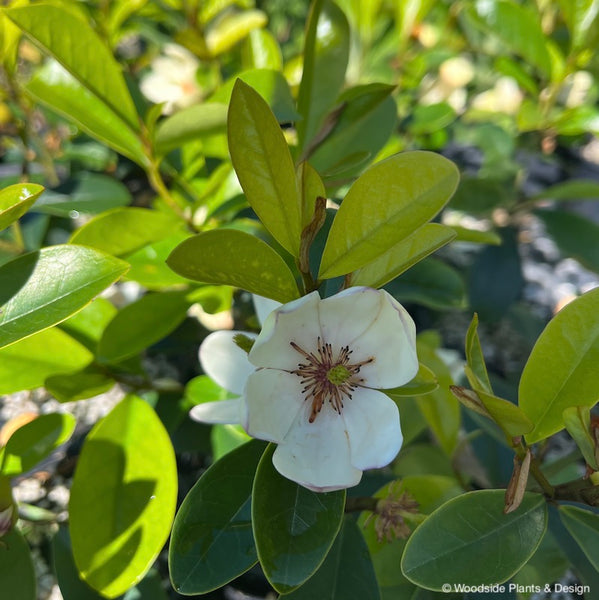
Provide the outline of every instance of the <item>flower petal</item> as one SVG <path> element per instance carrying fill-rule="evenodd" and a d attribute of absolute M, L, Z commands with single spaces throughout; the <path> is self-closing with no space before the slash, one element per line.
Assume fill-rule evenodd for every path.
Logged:
<path fill-rule="evenodd" d="M 388 464 L 395 458 L 401 447 L 403 439 L 400 423 L 398 408 L 393 401 L 380 391 L 366 388 L 358 388 L 353 393 L 353 397 L 345 402 L 341 415 L 344 421 L 349 438 L 351 463 L 355 468 L 363 470 L 382 467 Z"/>
<path fill-rule="evenodd" d="M 317 339 L 321 334 L 318 316 L 318 306 L 321 301 L 317 292 L 312 293 L 284 305 L 270 313 L 264 323 L 262 330 L 249 354 L 249 361 L 258 367 L 267 367 L 293 371 L 304 358 L 289 344 L 293 341 L 308 352 L 316 351 Z"/>
<path fill-rule="evenodd" d="M 273 456 L 273 464 L 282 475 L 314 491 L 324 492 L 351 487 L 359 483 L 362 473 L 351 464 L 349 444 L 344 421 L 333 409 L 321 411 L 313 423 L 308 422 L 310 408 L 307 402 L 306 407 L 299 412 L 285 439 L 278 446 Z"/>
<path fill-rule="evenodd" d="M 374 356 L 374 361 L 363 366 L 359 375 L 365 380 L 363 385 L 373 388 L 393 388 L 408 382 L 415 376 L 418 370 L 418 359 L 416 349 L 416 331 L 414 322 L 403 306 L 384 290 L 379 291 L 380 308 L 370 325 L 360 336 L 349 343 L 350 349 L 354 350 L 351 356 L 353 361 L 358 362 Z"/>
<path fill-rule="evenodd" d="M 276 301 L 256 294 L 252 294 L 252 298 L 257 318 L 261 325 L 263 324 L 270 313 L 277 308 L 281 307 L 281 303 Z"/>
<path fill-rule="evenodd" d="M 243 423 L 245 429 L 253 437 L 278 443 L 284 439 L 305 402 L 300 378 L 285 371 L 269 369 L 259 369 L 248 378 L 245 393 L 246 402 Z"/>
<path fill-rule="evenodd" d="M 195 420 L 203 423 L 216 424 L 237 424 L 241 423 L 241 419 L 243 407 L 243 398 L 236 398 L 234 399 L 203 403 L 195 406 L 190 411 L 190 417 Z"/>
<path fill-rule="evenodd" d="M 249 362 L 247 353 L 236 345 L 232 338 L 239 334 L 255 339 L 256 335 L 251 333 L 222 330 L 211 333 L 205 338 L 200 347 L 199 358 L 204 372 L 219 385 L 229 391 L 236 394 L 242 394 L 248 377 L 256 368 Z"/>

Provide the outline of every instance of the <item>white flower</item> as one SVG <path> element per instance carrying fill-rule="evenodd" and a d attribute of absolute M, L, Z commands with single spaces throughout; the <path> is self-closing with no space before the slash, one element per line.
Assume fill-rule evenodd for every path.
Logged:
<path fill-rule="evenodd" d="M 511 115 L 515 115 L 519 109 L 523 99 L 523 94 L 518 86 L 517 82 L 511 77 L 501 77 L 496 82 L 493 88 L 479 94 L 473 98 L 472 104 L 472 108 L 482 111 L 498 113 L 505 113 Z"/>
<path fill-rule="evenodd" d="M 197 420 L 210 423 L 241 423 L 249 435 L 278 444 L 273 457 L 273 465 L 284 476 L 312 490 L 327 491 L 350 487 L 359 483 L 363 470 L 384 467 L 397 455 L 402 443 L 398 408 L 380 389 L 392 388 L 405 384 L 414 377 L 418 369 L 415 341 L 415 325 L 405 309 L 385 291 L 355 286 L 323 301 L 315 292 L 273 310 L 268 316 L 248 355 L 232 341 L 237 332 L 221 331 L 209 335 L 200 346 L 200 359 L 205 372 L 223 387 L 242 396 L 237 399 L 201 404 L 192 409 L 191 416 Z"/>
<path fill-rule="evenodd" d="M 151 64 L 151 71 L 140 81 L 140 88 L 145 97 L 155 103 L 166 103 L 162 111 L 166 114 L 170 114 L 176 109 L 184 108 L 192 105 L 201 99 L 201 91 L 196 79 L 196 74 L 199 64 L 198 59 L 191 53 L 183 47 L 175 44 L 167 44 L 163 50 L 164 54 L 154 59 Z"/>

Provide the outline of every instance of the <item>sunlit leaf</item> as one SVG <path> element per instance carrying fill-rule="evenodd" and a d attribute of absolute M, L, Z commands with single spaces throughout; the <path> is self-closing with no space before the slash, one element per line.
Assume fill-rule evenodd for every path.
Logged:
<path fill-rule="evenodd" d="M 44 190 L 42 186 L 35 184 L 27 184 L 16 184 L 8 187 L 0 191 L 0 230 L 4 229 L 23 215 L 30 209 Z"/>

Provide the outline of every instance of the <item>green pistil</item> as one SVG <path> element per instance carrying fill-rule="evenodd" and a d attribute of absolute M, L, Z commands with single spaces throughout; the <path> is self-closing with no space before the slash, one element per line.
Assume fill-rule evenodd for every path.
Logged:
<path fill-rule="evenodd" d="M 343 384 L 351 377 L 351 373 L 344 365 L 338 365 L 333 367 L 328 370 L 326 376 L 329 382 L 336 386 L 339 386 Z"/>

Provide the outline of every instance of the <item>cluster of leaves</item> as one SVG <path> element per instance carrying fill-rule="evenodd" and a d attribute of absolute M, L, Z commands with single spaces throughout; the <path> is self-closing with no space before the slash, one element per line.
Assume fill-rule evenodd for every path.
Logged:
<path fill-rule="evenodd" d="M 158 345 L 173 339 L 175 361 L 187 347 L 181 330 L 197 331 L 193 353 L 205 332 L 187 317 L 191 306 L 210 314 L 232 309 L 235 287 L 285 303 L 317 288 L 324 296 L 351 285 L 381 286 L 433 322 L 443 311 L 476 310 L 485 324 L 518 317 L 531 328 L 532 316 L 517 311 L 522 282 L 516 233 L 523 216 L 535 210 L 563 252 L 598 273 L 598 226 L 580 215 L 538 203 L 599 197 L 599 184 L 575 179 L 530 194 L 525 188 L 517 153 L 577 146 L 599 130 L 597 59 L 597 0 L 545 2 L 538 8 L 508 0 L 462 2 L 314 0 L 307 12 L 304 39 L 283 44 L 268 28 L 268 2 L 259 11 L 250 1 L 77 3 L 65 1 L 34 3 L 18 0 L 0 14 L 3 86 L 1 112 L 6 170 L 0 204 L 0 395 L 42 387 L 61 403 L 87 399 L 119 385 L 130 393 L 86 436 L 73 479 L 68 524 L 53 537 L 54 567 L 64 598 L 165 597 L 151 568 L 170 534 L 169 571 L 173 587 L 181 594 L 204 594 L 225 585 L 259 562 L 271 586 L 286 598 L 390 599 L 437 593 L 444 584 L 551 583 L 572 566 L 583 583 L 597 586 L 599 522 L 588 506 L 599 506 L 595 475 L 599 467 L 597 427 L 589 412 L 599 397 L 599 292 L 591 290 L 568 305 L 544 328 L 515 383 L 487 372 L 474 318 L 466 335 L 464 379 L 447 364 L 438 332 L 426 331 L 417 339 L 421 370 L 412 382 L 388 393 L 400 406 L 405 446 L 388 470 L 370 476 L 355 490 L 316 494 L 281 477 L 272 467 L 272 449 L 230 426 L 207 427 L 190 423 L 185 414 L 196 403 L 227 397 L 226 392 L 195 370 L 176 379 L 152 376 L 143 359 Z M 32 520 L 55 521 L 57 516 L 13 501 L 10 481 L 27 473 L 73 434 L 76 421 L 66 413 L 42 415 L 2 437 L 0 480 L 0 583 L 13 599 L 35 598 L 35 578 L 24 531 Z M 192 105 L 163 117 L 163 105 L 149 105 L 138 90 L 154 49 L 174 39 L 199 58 L 193 84 L 201 90 Z M 177 509 L 177 452 L 212 453 L 213 461 Z M 453 144 L 477 148 L 480 165 L 464 165 L 464 176 L 437 151 Z M 546 454 L 551 436 L 565 427 L 579 449 L 553 464 Z M 134 283 L 143 293 L 120 308 L 99 294 L 117 281 Z M 507 75 L 518 89 L 517 107 L 505 107 L 493 85 Z M 460 246 L 465 241 L 477 250 L 467 278 L 451 258 Z M 578 104 L 567 93 L 581 71 L 592 79 Z M 447 66 L 468 60 L 474 74 L 447 78 Z M 475 216 L 486 228 L 466 228 L 462 216 Z M 429 256 L 445 246 L 445 259 Z M 588 479 L 576 469 L 586 463 Z"/>

